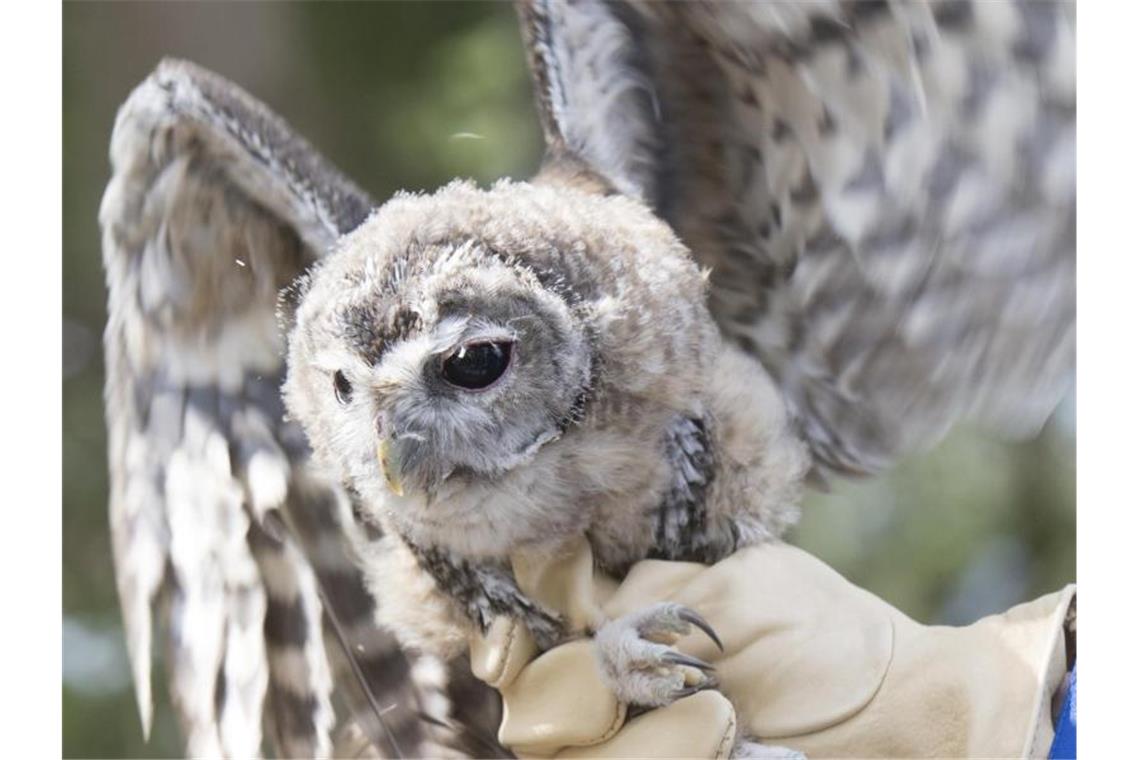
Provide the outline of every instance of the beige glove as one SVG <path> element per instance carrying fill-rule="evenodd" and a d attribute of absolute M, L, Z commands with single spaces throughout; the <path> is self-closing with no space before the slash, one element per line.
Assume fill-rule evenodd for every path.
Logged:
<path fill-rule="evenodd" d="M 577 628 L 588 630 L 659 601 L 675 601 L 696 610 L 710 622 L 724 643 L 723 654 L 701 633 L 681 638 L 675 648 L 715 665 L 720 691 L 704 691 L 626 721 L 626 710 L 602 682 L 591 639 L 579 639 L 540 654 L 525 627 L 499 619 L 486 635 L 470 642 L 474 674 L 500 690 L 505 704 L 499 740 L 521 756 L 666 757 L 727 757 L 737 732 L 817 757 L 1046 756 L 1053 735 L 1050 702 L 1066 671 L 1065 620 L 1076 600 L 1073 586 L 965 627 L 922 626 L 871 594 L 852 585 L 820 561 L 793 547 L 778 543 L 749 548 L 713 566 L 648 560 L 634 566 L 621 585 L 594 572 L 589 546 L 583 540 L 556 555 L 514 557 L 513 566 L 522 590 L 563 615 Z"/>

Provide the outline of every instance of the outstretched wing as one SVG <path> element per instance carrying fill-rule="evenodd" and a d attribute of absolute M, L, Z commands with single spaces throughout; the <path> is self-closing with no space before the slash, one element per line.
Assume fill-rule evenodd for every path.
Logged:
<path fill-rule="evenodd" d="M 1046 419 L 1073 378 L 1075 335 L 1075 46 L 1072 2 L 915 1 L 716 3 L 675 3 L 527 0 L 521 13 L 549 148 L 575 153 L 622 190 L 640 196 L 674 227 L 711 274 L 710 308 L 725 334 L 758 357 L 779 383 L 821 470 L 876 471 L 906 452 L 934 444 L 956 420 L 974 419 L 1012 433 L 1030 433 Z"/>
<path fill-rule="evenodd" d="M 110 512 L 116 573 L 143 726 L 151 717 L 150 667 L 156 618 L 165 631 L 170 687 L 192 756 L 254 757 L 262 750 L 263 722 L 281 756 L 327 756 L 331 750 L 334 679 L 351 704 L 378 711 L 374 689 L 383 689 L 387 714 L 360 721 L 386 754 L 394 737 L 407 753 L 418 739 L 418 705 L 407 681 L 408 665 L 392 638 L 373 623 L 373 605 L 351 560 L 343 523 L 351 521 L 348 497 L 307 468 L 308 452 L 302 432 L 284 419 L 280 392 L 284 349 L 275 314 L 278 293 L 366 215 L 373 205 L 368 196 L 328 164 L 268 109 L 225 80 L 187 63 L 167 60 L 134 91 L 118 113 L 111 144 L 112 175 L 100 212 L 110 305 L 105 340 L 111 489 Z M 325 624 L 345 650 L 324 647 Z"/>

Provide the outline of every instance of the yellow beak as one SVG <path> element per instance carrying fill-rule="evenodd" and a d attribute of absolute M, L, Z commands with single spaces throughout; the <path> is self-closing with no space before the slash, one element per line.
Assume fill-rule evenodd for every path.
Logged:
<path fill-rule="evenodd" d="M 403 487 L 399 477 L 399 462 L 393 460 L 393 456 L 389 442 L 386 438 L 381 440 L 377 447 L 377 453 L 380 467 L 389 488 L 395 495 L 400 496 L 404 495 Z"/>

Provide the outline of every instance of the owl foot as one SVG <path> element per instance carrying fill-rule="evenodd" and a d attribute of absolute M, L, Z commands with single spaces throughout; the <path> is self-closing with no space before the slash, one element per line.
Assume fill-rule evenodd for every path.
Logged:
<path fill-rule="evenodd" d="M 712 665 L 678 651 L 670 645 L 696 627 L 706 633 L 720 649 L 724 648 L 710 625 L 691 609 L 675 603 L 659 603 L 640 611 L 624 616 L 601 627 L 595 636 L 595 649 L 604 679 L 620 701 L 629 704 L 650 707 L 664 706 L 700 690 L 717 687 Z"/>

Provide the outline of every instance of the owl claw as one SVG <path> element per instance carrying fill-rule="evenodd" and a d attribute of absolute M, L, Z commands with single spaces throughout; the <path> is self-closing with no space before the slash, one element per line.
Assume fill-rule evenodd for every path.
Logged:
<path fill-rule="evenodd" d="M 673 691 L 671 697 L 675 700 L 687 697 L 699 692 L 702 688 L 694 685 Z"/>
<path fill-rule="evenodd" d="M 718 686 L 713 665 L 697 657 L 674 649 L 671 644 L 687 634 L 695 627 L 703 631 L 720 647 L 720 641 L 706 621 L 696 613 L 676 603 L 660 603 L 610 622 L 600 628 L 595 637 L 595 648 L 604 679 L 623 703 L 646 706 L 663 706 L 706 689 Z"/>
<path fill-rule="evenodd" d="M 678 617 L 698 628 L 708 636 L 718 648 L 722 652 L 724 652 L 724 647 L 722 642 L 712 627 L 704 618 L 694 611 L 686 607 L 681 607 L 678 611 Z"/>
<path fill-rule="evenodd" d="M 719 684 L 715 678 L 707 677 L 700 683 L 674 690 L 670 695 L 673 701 L 687 697 L 705 690 L 716 688 Z"/>
<path fill-rule="evenodd" d="M 671 650 L 662 655 L 661 659 L 665 661 L 697 669 L 705 673 L 709 673 L 715 670 L 714 666 L 698 658 L 675 651 Z"/>

